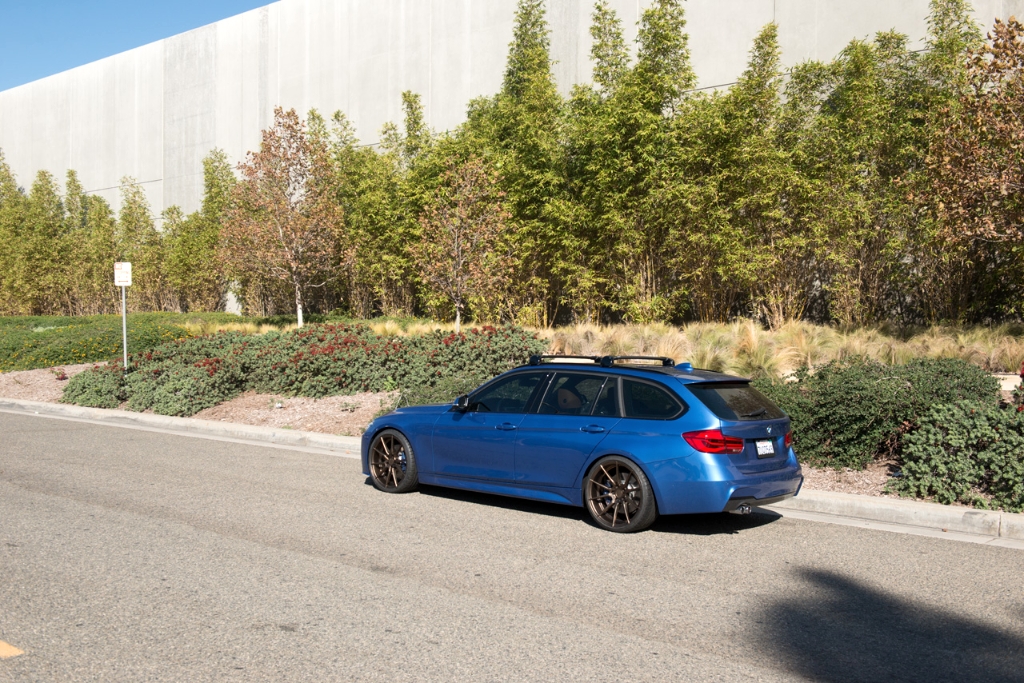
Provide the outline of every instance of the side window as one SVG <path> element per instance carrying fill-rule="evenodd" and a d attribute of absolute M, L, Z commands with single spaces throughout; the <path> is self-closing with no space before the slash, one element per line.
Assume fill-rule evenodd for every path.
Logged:
<path fill-rule="evenodd" d="M 649 419 L 672 419 L 682 414 L 684 409 L 680 402 L 665 390 L 652 384 L 627 379 L 623 379 L 623 393 L 625 412 L 626 417 Z"/>
<path fill-rule="evenodd" d="M 618 383 L 617 379 L 613 377 L 609 377 L 601 391 L 596 402 L 592 415 L 596 416 L 613 417 L 619 416 L 618 393 Z"/>
<path fill-rule="evenodd" d="M 537 412 L 543 414 L 574 415 L 590 415 L 606 381 L 606 376 L 578 373 L 557 373 L 551 383 Z"/>
<path fill-rule="evenodd" d="M 470 410 L 480 412 L 509 413 L 522 413 L 526 411 L 532 395 L 546 375 L 542 373 L 521 373 L 489 385 L 470 397 Z"/>

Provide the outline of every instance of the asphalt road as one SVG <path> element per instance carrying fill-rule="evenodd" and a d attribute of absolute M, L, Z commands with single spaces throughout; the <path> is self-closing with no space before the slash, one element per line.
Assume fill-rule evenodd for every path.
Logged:
<path fill-rule="evenodd" d="M 0 413 L 0 639 L 25 654 L 0 661 L 2 681 L 255 681 L 412 680 L 525 681 L 821 680 L 1024 681 L 1024 551 L 759 515 L 666 518 L 641 535 L 615 535 L 588 525 L 581 510 L 433 489 L 398 497 L 371 488 L 352 459 Z"/>

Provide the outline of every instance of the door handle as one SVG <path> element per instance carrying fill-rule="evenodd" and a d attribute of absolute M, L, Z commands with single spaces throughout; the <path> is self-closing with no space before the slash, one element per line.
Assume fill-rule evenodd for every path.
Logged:
<path fill-rule="evenodd" d="M 517 429 L 517 425 L 507 422 L 494 426 L 497 430 L 508 431 Z"/>
<path fill-rule="evenodd" d="M 581 431 L 591 433 L 601 433 L 605 431 L 605 428 L 599 425 L 592 425 L 594 424 L 581 427 Z"/>

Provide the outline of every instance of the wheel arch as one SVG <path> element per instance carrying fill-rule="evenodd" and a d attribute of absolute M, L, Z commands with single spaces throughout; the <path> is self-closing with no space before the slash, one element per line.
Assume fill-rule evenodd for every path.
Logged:
<path fill-rule="evenodd" d="M 648 469 L 639 458 L 620 449 L 615 449 L 590 456 L 584 465 L 578 478 L 576 490 L 580 493 L 580 505 L 586 507 L 586 495 L 585 486 L 590 469 L 600 460 L 607 457 L 617 457 L 628 461 L 638 468 L 648 480 L 653 494 L 656 511 L 660 511 L 659 499 L 660 493 L 654 479 Z"/>

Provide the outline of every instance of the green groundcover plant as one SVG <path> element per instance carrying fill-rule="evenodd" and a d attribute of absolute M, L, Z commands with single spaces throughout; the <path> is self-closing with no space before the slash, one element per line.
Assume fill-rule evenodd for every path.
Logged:
<path fill-rule="evenodd" d="M 92 316 L 34 316 L 0 317 L 0 372 L 104 361 L 120 353 L 122 346 L 122 321 L 120 315 L 96 315 Z M 185 325 L 198 320 L 209 322 L 238 320 L 237 316 L 221 313 L 185 314 L 161 313 L 144 313 L 128 315 L 129 351 L 135 353 L 175 340 L 185 338 L 191 334 Z"/>
<path fill-rule="evenodd" d="M 990 403 L 963 401 L 952 404 L 935 406 L 922 418 L 920 427 L 906 436 L 902 451 L 902 468 L 899 476 L 890 482 L 888 489 L 911 497 L 929 497 L 946 504 L 957 502 L 983 508 L 999 508 L 1014 512 L 1024 511 L 1024 413 L 1013 409 L 993 407 Z"/>
<path fill-rule="evenodd" d="M 794 442 L 802 461 L 815 466 L 863 468 L 871 460 L 898 458 L 905 435 L 916 427 L 933 406 L 970 400 L 995 410 L 998 406 L 998 381 L 978 367 L 958 359 L 914 359 L 904 365 L 885 365 L 875 361 L 855 357 L 829 363 L 812 371 L 805 367 L 800 369 L 791 383 L 756 380 L 754 384 L 782 407 L 792 419 Z"/>
<path fill-rule="evenodd" d="M 159 414 L 188 416 L 250 390 L 288 395 L 316 397 L 351 394 L 366 391 L 401 391 L 401 403 L 414 404 L 447 401 L 484 380 L 525 362 L 531 354 L 543 352 L 546 343 L 517 327 L 484 327 L 457 334 L 438 331 L 411 337 L 388 337 L 375 334 L 368 326 L 357 324 L 325 324 L 308 326 L 298 330 L 254 335 L 231 332 L 174 341 L 131 356 L 127 376 L 119 364 L 94 368 L 72 378 L 65 389 L 63 402 L 96 407 L 115 407 L 124 403 L 129 410 L 152 410 Z"/>

